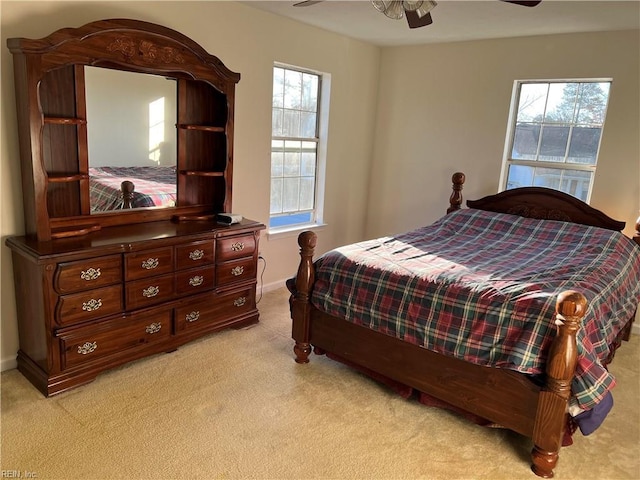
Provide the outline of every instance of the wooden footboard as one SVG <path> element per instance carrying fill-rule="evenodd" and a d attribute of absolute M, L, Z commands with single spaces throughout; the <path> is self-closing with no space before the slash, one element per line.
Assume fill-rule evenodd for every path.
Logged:
<path fill-rule="evenodd" d="M 317 310 L 310 303 L 314 280 L 313 256 L 317 237 L 313 232 L 304 232 L 298 237 L 301 259 L 295 283 L 295 291 L 291 299 L 295 360 L 299 363 L 308 363 L 312 344 L 318 353 L 325 351 L 431 395 L 457 407 L 485 418 L 533 439 L 532 468 L 537 475 L 550 479 L 557 461 L 566 422 L 566 412 L 577 361 L 576 333 L 586 309 L 586 299 L 582 294 L 572 291 L 563 292 L 557 300 L 557 311 L 562 321 L 550 351 L 546 369 L 547 379 L 543 387 L 537 386 L 524 375 L 512 371 L 479 366 L 439 354 L 331 316 Z"/>

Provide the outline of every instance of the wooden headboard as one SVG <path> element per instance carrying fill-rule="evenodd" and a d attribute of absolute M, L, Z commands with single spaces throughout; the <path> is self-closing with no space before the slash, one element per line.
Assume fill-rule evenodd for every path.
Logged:
<path fill-rule="evenodd" d="M 556 220 L 575 223 L 618 231 L 625 229 L 626 223 L 612 218 L 575 197 L 557 190 L 541 187 L 522 187 L 505 191 L 476 200 L 468 200 L 466 203 L 469 208 L 516 215 L 529 218 Z M 458 172 L 452 176 L 453 189 L 448 212 L 459 209 L 462 202 L 460 191 L 465 180 L 464 174 Z"/>

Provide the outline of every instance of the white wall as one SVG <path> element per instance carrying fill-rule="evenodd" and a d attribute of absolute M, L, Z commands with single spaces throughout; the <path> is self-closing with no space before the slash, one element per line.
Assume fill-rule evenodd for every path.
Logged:
<path fill-rule="evenodd" d="M 291 21 L 233 2 L 85 2 L 3 2 L 1 10 L 1 79 L 1 162 L 2 180 L 0 196 L 2 201 L 1 238 L 1 341 L 0 356 L 3 370 L 15 366 L 18 338 L 10 251 L 4 244 L 5 237 L 24 233 L 12 64 L 11 54 L 6 47 L 6 39 L 13 37 L 41 38 L 60 28 L 83 25 L 94 20 L 112 18 L 132 18 L 161 24 L 187 35 L 242 76 L 236 90 L 233 210 L 247 217 L 267 224 L 269 213 L 269 198 L 272 68 L 275 61 L 331 73 L 332 83 L 327 169 L 326 223 L 318 247 L 319 251 L 361 239 L 365 226 L 369 169 L 372 150 L 380 51 L 377 47 Z M 268 285 L 281 285 L 280 281 L 294 274 L 298 263 L 296 236 L 273 239 L 262 235 L 260 250 L 268 262 L 263 282 Z"/>
<path fill-rule="evenodd" d="M 607 117 L 604 129 L 591 201 L 591 205 L 617 219 L 627 221 L 626 234 L 632 234 L 640 203 L 640 31 L 635 31 L 529 37 L 384 49 L 382 55 L 377 120 L 366 236 L 371 237 L 406 230 L 431 222 L 442 215 L 448 205 L 451 174 L 461 170 L 468 176 L 463 193 L 466 200 L 497 193 L 513 83 L 516 79 L 613 78 Z"/>

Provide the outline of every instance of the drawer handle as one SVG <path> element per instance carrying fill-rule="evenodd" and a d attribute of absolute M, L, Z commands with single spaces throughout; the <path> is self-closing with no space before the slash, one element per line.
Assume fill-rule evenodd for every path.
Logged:
<path fill-rule="evenodd" d="M 243 250 L 245 248 L 245 244 L 242 242 L 236 242 L 231 245 L 231 250 L 235 252 Z"/>
<path fill-rule="evenodd" d="M 189 284 L 194 287 L 200 286 L 204 281 L 204 277 L 200 275 L 196 275 L 198 276 L 191 277 L 189 280 Z"/>
<path fill-rule="evenodd" d="M 82 271 L 80 276 L 82 280 L 89 281 L 95 280 L 100 277 L 101 273 L 100 268 L 95 269 L 90 267 L 87 271 Z"/>
<path fill-rule="evenodd" d="M 147 298 L 150 298 L 155 296 L 158 295 L 159 291 L 160 291 L 159 286 L 150 286 L 147 288 L 143 289 L 142 295 Z"/>
<path fill-rule="evenodd" d="M 151 270 L 157 268 L 159 264 L 159 262 L 158 258 L 150 258 L 148 259 L 143 261 L 141 265 L 143 269 Z"/>
<path fill-rule="evenodd" d="M 91 353 L 96 350 L 97 346 L 97 342 L 86 342 L 82 345 L 78 345 L 77 350 L 78 354 L 86 355 Z"/>
<path fill-rule="evenodd" d="M 198 311 L 193 311 L 187 314 L 186 313 L 185 320 L 188 322 L 194 322 L 198 320 L 199 318 L 200 312 Z"/>
<path fill-rule="evenodd" d="M 150 334 L 154 334 L 160 331 L 162 327 L 162 324 L 158 322 L 155 322 L 145 327 L 147 328 L 145 328 L 146 333 Z"/>
<path fill-rule="evenodd" d="M 189 254 L 189 258 L 194 261 L 202 259 L 204 256 L 204 251 L 200 249 L 198 249 L 191 251 Z"/>
<path fill-rule="evenodd" d="M 246 297 L 240 297 L 234 300 L 234 306 L 239 307 L 245 305 L 246 301 Z"/>
<path fill-rule="evenodd" d="M 243 274 L 244 272 L 244 267 L 242 266 L 237 266 L 233 268 L 232 267 L 231 274 L 234 276 L 239 276 Z"/>
<path fill-rule="evenodd" d="M 87 302 L 83 302 L 82 306 L 82 310 L 85 311 L 90 312 L 95 311 L 102 307 L 102 303 L 101 298 L 97 299 L 92 299 Z"/>

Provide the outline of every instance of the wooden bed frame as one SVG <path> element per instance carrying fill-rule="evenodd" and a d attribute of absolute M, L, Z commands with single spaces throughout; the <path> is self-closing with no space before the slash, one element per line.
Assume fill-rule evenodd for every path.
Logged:
<path fill-rule="evenodd" d="M 537 386 L 524 375 L 514 371 L 481 366 L 433 352 L 329 315 L 314 308 L 310 302 L 314 281 L 313 255 L 316 242 L 316 234 L 305 230 L 298 238 L 301 259 L 295 282 L 295 293 L 291 295 L 292 336 L 295 341 L 294 351 L 297 363 L 308 363 L 312 346 L 316 354 L 327 353 L 433 396 L 456 407 L 496 423 L 532 439 L 534 444 L 531 454 L 533 473 L 544 478 L 552 478 L 567 421 L 567 407 L 577 360 L 576 334 L 587 307 L 586 297 L 575 291 L 562 292 L 557 299 L 557 310 L 564 318 L 564 325 L 558 328 L 546 362 L 546 384 Z M 536 218 L 569 221 L 621 231 L 625 225 L 575 198 L 561 192 L 544 188 L 528 187 L 507 191 L 466 203 L 472 208 Z M 458 172 L 452 176 L 453 189 L 447 213 L 459 209 L 462 203 L 461 191 L 465 180 L 464 174 Z M 623 339 L 629 339 L 632 320 L 622 334 Z M 640 232 L 633 238 L 640 246 Z"/>

